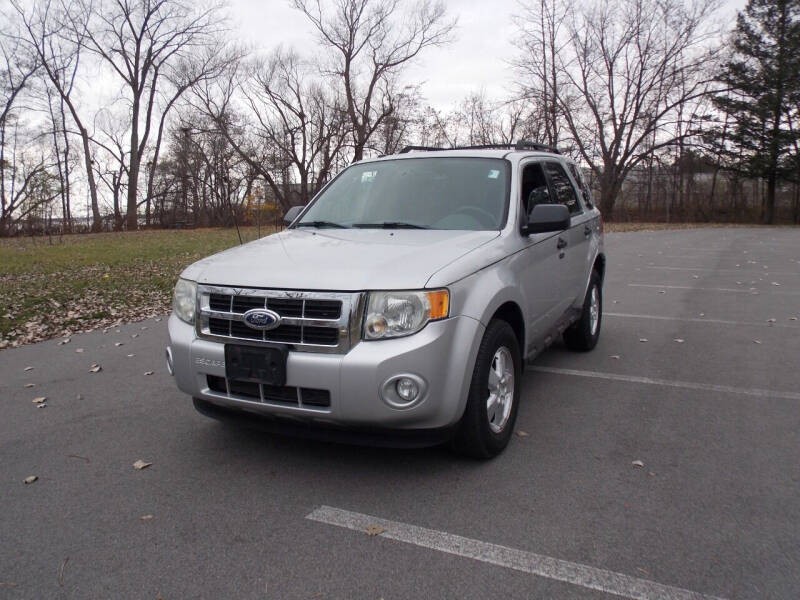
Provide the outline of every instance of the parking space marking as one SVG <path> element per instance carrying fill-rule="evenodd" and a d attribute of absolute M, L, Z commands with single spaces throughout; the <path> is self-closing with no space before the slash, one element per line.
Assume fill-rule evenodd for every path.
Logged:
<path fill-rule="evenodd" d="M 632 283 L 627 283 L 628 287 L 640 287 L 647 288 L 670 289 L 695 290 L 704 291 L 729 292 L 749 294 L 753 294 L 754 290 L 747 289 L 735 288 L 712 288 L 689 286 L 666 285 L 656 284 Z M 777 291 L 770 290 L 766 291 L 755 290 L 760 294 L 779 294 L 800 295 L 800 292 L 786 291 L 783 290 Z"/>
<path fill-rule="evenodd" d="M 483 562 L 627 598 L 639 600 L 719 600 L 723 599 L 680 588 L 669 586 L 611 571 L 460 536 L 449 533 L 326 506 L 322 506 L 307 514 L 306 519 L 365 533 L 370 527 L 383 529 L 376 534 L 381 537 Z"/>
<path fill-rule="evenodd" d="M 706 271 L 715 273 L 720 272 L 736 273 L 744 275 L 762 275 L 766 274 L 773 275 L 800 275 L 800 270 L 796 271 L 776 271 L 768 269 L 744 269 L 740 268 L 736 269 L 726 268 L 710 268 L 688 267 L 658 266 L 656 265 L 648 265 L 644 268 L 662 270 L 687 271 Z"/>
<path fill-rule="evenodd" d="M 775 398 L 795 400 L 800 400 L 800 393 L 783 391 L 778 391 L 750 388 L 742 388 L 731 386 L 661 379 L 638 376 L 550 367 L 530 365 L 527 367 L 533 371 L 555 374 L 626 382 L 707 391 L 736 394 L 767 398 Z"/>
<path fill-rule="evenodd" d="M 655 320 L 674 321 L 694 323 L 699 323 L 720 324 L 742 326 L 754 326 L 775 327 L 800 329 L 800 325 L 795 325 L 779 323 L 761 322 L 744 322 L 720 319 L 706 318 L 671 317 L 672 316 L 652 315 L 625 313 L 604 312 L 602 317 L 630 318 L 636 318 L 648 320 Z"/>

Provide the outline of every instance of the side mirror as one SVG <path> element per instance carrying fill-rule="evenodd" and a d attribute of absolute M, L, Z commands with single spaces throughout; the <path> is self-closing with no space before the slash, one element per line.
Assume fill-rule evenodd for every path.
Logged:
<path fill-rule="evenodd" d="M 529 216 L 527 225 L 522 226 L 522 231 L 523 235 L 528 235 L 538 233 L 554 232 L 566 230 L 570 227 L 570 215 L 569 210 L 566 205 L 560 204 L 539 204 L 534 207 Z"/>
<path fill-rule="evenodd" d="M 289 209 L 285 214 L 283 218 L 283 224 L 287 225 L 291 224 L 305 207 L 304 205 L 300 206 L 294 206 Z"/>

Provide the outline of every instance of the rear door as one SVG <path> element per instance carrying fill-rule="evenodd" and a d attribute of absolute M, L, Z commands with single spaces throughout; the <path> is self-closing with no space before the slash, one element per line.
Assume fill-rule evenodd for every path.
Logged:
<path fill-rule="evenodd" d="M 587 274 L 587 257 L 589 250 L 589 239 L 591 232 L 589 225 L 592 215 L 586 211 L 579 194 L 563 163 L 557 160 L 546 160 L 544 166 L 551 188 L 552 202 L 564 204 L 568 207 L 571 217 L 570 229 L 560 234 L 561 263 L 559 274 L 562 280 L 561 284 L 562 296 L 559 302 L 560 313 L 564 312 L 584 294 Z"/>
<path fill-rule="evenodd" d="M 563 279 L 564 259 L 560 258 L 559 237 L 558 233 L 542 233 L 523 237 L 525 249 L 514 263 L 527 302 L 526 313 L 526 328 L 529 332 L 527 353 L 541 348 L 544 337 L 550 332 L 563 310 L 560 306 L 564 293 L 562 289 Z M 554 202 L 551 189 L 541 159 L 528 159 L 520 164 L 521 183 L 519 187 L 520 217 L 519 226 L 527 222 L 527 216 L 536 204 Z"/>

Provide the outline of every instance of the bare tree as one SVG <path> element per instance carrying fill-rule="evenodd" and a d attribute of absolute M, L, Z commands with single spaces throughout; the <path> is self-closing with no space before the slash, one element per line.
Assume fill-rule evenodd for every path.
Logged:
<path fill-rule="evenodd" d="M 561 140 L 564 124 L 560 114 L 559 101 L 563 77 L 559 59 L 568 39 L 565 35 L 567 27 L 568 4 L 560 0 L 533 0 L 529 3 L 521 5 L 521 14 L 514 18 L 520 34 L 520 43 L 524 50 L 512 63 L 519 74 L 523 75 L 523 83 L 520 87 L 520 96 L 534 103 L 541 115 L 542 133 L 537 139 L 556 148 Z"/>
<path fill-rule="evenodd" d="M 590 4 L 572 9 L 564 36 L 552 45 L 559 50 L 554 56 L 557 87 L 549 90 L 557 98 L 558 109 L 577 152 L 590 167 L 598 182 L 601 207 L 608 216 L 612 214 L 615 201 L 627 176 L 651 152 L 676 144 L 680 138 L 695 135 L 696 131 L 681 130 L 677 134 L 675 125 L 679 108 L 709 92 L 709 67 L 715 55 L 709 43 L 716 33 L 710 26 L 710 18 L 717 0 L 692 0 L 688 4 L 678 0 L 597 0 Z M 519 59 L 534 65 L 541 58 L 535 53 L 527 53 Z M 538 38 L 535 32 L 529 36 L 533 48 Z M 544 65 L 537 65 L 532 72 L 544 72 Z"/>
<path fill-rule="evenodd" d="M 212 120 L 216 128 L 237 152 L 264 181 L 273 195 L 285 210 L 294 203 L 306 203 L 327 180 L 338 163 L 349 131 L 343 106 L 337 93 L 328 89 L 318 75 L 319 67 L 300 58 L 296 53 L 279 48 L 266 59 L 247 62 L 230 61 L 225 76 L 195 86 L 194 105 Z M 292 194 L 291 184 L 296 177 L 298 185 Z"/>
<path fill-rule="evenodd" d="M 23 22 L 24 39 L 29 49 L 36 55 L 49 82 L 66 105 L 82 141 L 83 156 L 93 218 L 92 231 L 99 231 L 102 227 L 102 219 L 99 211 L 97 189 L 92 162 L 92 149 L 90 141 L 90 133 L 80 112 L 74 96 L 75 84 L 81 60 L 81 48 L 87 32 L 85 22 L 63 3 L 54 8 L 50 0 L 42 0 L 34 4 L 29 11 L 23 5 L 14 0 L 12 4 Z M 70 23 L 69 31 L 64 23 Z"/>
<path fill-rule="evenodd" d="M 445 7 L 441 1 L 422 0 L 401 13 L 399 0 L 334 0 L 327 2 L 328 8 L 323 8 L 322 0 L 293 0 L 294 6 L 305 14 L 317 31 L 322 45 L 331 52 L 329 68 L 343 91 L 347 113 L 352 130 L 353 160 L 361 160 L 372 136 L 395 111 L 400 87 L 399 76 L 405 66 L 427 48 L 438 46 L 448 42 L 456 21 L 447 19 Z"/>
<path fill-rule="evenodd" d="M 80 37 L 82 46 L 95 55 L 122 81 L 126 100 L 130 108 L 129 155 L 126 216 L 126 227 L 131 230 L 138 228 L 138 182 L 142 159 L 146 153 L 163 78 L 171 76 L 174 81 L 182 80 L 179 73 L 190 59 L 191 55 L 212 44 L 214 36 L 219 32 L 224 21 L 218 8 L 196 8 L 192 2 L 180 0 L 80 0 L 80 17 L 87 22 L 86 34 Z M 72 26 L 77 31 L 81 31 L 82 20 L 76 19 Z M 173 105 L 168 102 L 162 115 Z"/>

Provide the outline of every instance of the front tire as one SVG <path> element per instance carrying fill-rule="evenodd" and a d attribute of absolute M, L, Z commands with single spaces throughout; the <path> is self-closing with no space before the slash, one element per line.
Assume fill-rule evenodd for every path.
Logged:
<path fill-rule="evenodd" d="M 564 331 L 563 338 L 566 346 L 569 350 L 586 352 L 592 350 L 596 345 L 599 339 L 602 319 L 602 289 L 601 280 L 597 272 L 593 271 L 584 301 L 583 307 L 580 319 Z"/>
<path fill-rule="evenodd" d="M 520 348 L 514 331 L 506 321 L 492 320 L 486 330 L 479 348 L 465 410 L 452 443 L 454 449 L 464 455 L 484 459 L 496 456 L 508 445 L 516 420 L 522 373 Z"/>

